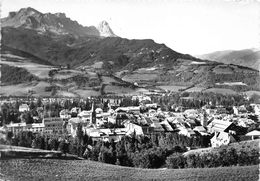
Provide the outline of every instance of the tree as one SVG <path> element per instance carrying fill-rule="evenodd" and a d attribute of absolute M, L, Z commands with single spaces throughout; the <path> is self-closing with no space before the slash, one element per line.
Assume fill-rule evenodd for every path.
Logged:
<path fill-rule="evenodd" d="M 26 124 L 32 124 L 34 121 L 32 117 L 30 112 L 25 112 L 23 115 L 23 119 L 25 120 Z"/>
<path fill-rule="evenodd" d="M 98 160 L 98 161 L 106 163 L 115 164 L 116 160 L 116 156 L 115 158 L 112 152 L 112 150 L 108 149 L 106 146 L 102 145 L 102 147 L 100 149 Z"/>
<path fill-rule="evenodd" d="M 9 143 L 10 145 L 12 140 L 13 134 L 13 133 L 9 131 L 8 130 L 6 137 L 6 138 Z"/>
<path fill-rule="evenodd" d="M 36 107 L 36 106 L 33 101 L 31 101 L 29 106 L 30 110 L 34 110 Z"/>
<path fill-rule="evenodd" d="M 41 98 L 38 98 L 36 104 L 37 107 L 42 107 L 43 105 Z"/>
<path fill-rule="evenodd" d="M 133 164 L 135 167 L 148 168 L 157 168 L 161 167 L 164 163 L 165 159 L 165 155 L 162 149 L 158 148 L 151 148 L 147 150 L 142 150 L 142 151 L 133 155 Z"/>
<path fill-rule="evenodd" d="M 79 124 L 77 126 L 76 136 L 78 140 L 79 144 L 80 143 L 83 141 L 83 133 L 82 126 L 83 125 Z"/>
<path fill-rule="evenodd" d="M 58 149 L 60 151 L 66 155 L 68 152 L 69 151 L 68 146 L 69 146 L 66 140 L 62 140 L 59 144 Z"/>
<path fill-rule="evenodd" d="M 18 146 L 29 147 L 31 147 L 33 138 L 33 136 L 32 132 L 24 131 L 23 132 L 19 132 L 17 138 L 18 136 Z"/>
<path fill-rule="evenodd" d="M 184 168 L 186 164 L 186 160 L 182 153 L 175 153 L 173 154 L 168 157 L 167 156 L 166 163 L 167 167 L 170 168 Z"/>
<path fill-rule="evenodd" d="M 58 139 L 52 138 L 50 139 L 49 140 L 49 145 L 51 150 L 57 150 L 59 145 L 58 141 L 56 140 Z"/>
<path fill-rule="evenodd" d="M 119 165 L 126 166 L 131 166 L 131 161 L 129 160 L 125 146 L 126 142 L 124 137 L 123 139 L 120 140 L 122 141 L 117 142 L 116 145 L 116 158 L 118 159 Z"/>
<path fill-rule="evenodd" d="M 33 139 L 32 144 L 32 148 L 43 149 L 44 149 L 45 145 L 44 140 L 44 138 L 39 135 L 36 135 L 35 139 Z"/>

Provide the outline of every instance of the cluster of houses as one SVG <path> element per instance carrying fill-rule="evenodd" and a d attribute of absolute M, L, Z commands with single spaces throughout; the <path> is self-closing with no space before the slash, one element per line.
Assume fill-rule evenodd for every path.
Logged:
<path fill-rule="evenodd" d="M 223 107 L 218 107 L 214 109 L 205 106 L 201 109 L 187 109 L 182 112 L 170 112 L 162 111 L 156 103 L 150 104 L 146 104 L 141 102 L 140 106 L 122 107 L 109 107 L 108 111 L 104 112 L 101 108 L 95 108 L 94 103 L 91 110 L 82 110 L 76 107 L 69 110 L 64 109 L 60 111 L 60 117 L 48 118 L 44 118 L 41 123 L 25 124 L 27 123 L 12 123 L 5 126 L 6 131 L 11 131 L 16 134 L 21 131 L 30 131 L 43 134 L 65 134 L 76 137 L 79 127 L 86 134 L 95 140 L 112 141 L 110 140 L 119 141 L 123 136 L 135 134 L 138 135 L 144 135 L 159 134 L 163 132 L 174 132 L 188 137 L 209 136 L 211 137 L 211 146 L 216 147 L 238 141 L 239 137 L 259 138 L 260 134 L 259 127 L 260 105 L 252 104 L 252 112 L 249 112 L 244 106 L 234 107 L 234 114 L 228 114 Z M 21 108 L 21 111 L 27 111 L 28 107 L 24 104 Z M 253 126 L 256 127 L 249 133 L 247 129 Z M 150 101 L 148 97 L 140 99 L 138 96 L 139 101 L 140 100 Z M 257 118 L 254 121 L 251 117 Z"/>

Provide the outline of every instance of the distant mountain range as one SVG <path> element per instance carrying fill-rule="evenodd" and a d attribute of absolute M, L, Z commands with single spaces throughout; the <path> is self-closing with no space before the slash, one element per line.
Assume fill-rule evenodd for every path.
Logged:
<path fill-rule="evenodd" d="M 102 21 L 97 27 L 93 26 L 87 27 L 88 26 L 83 26 L 67 17 L 64 13 L 57 13 L 53 14 L 49 13 L 44 14 L 32 8 L 28 7 L 29 8 L 23 8 L 16 12 L 10 12 L 8 17 L 1 19 L 1 26 L 4 27 L 24 28 L 36 30 L 39 32 L 44 32 L 48 31 L 53 33 L 62 35 L 67 34 L 72 34 L 76 36 L 95 36 L 112 37 L 116 36 L 111 29 L 106 21 Z"/>
<path fill-rule="evenodd" d="M 2 29 L 2 48 L 1 53 L 19 55 L 25 55 L 24 60 L 30 55 L 38 63 L 53 65 L 70 65 L 73 69 L 84 70 L 88 72 L 95 72 L 101 75 L 111 75 L 119 77 L 125 81 L 136 82 L 141 86 L 150 85 L 183 85 L 191 87 L 198 86 L 206 88 L 213 87 L 226 87 L 225 82 L 243 82 L 246 87 L 245 90 L 259 89 L 259 73 L 257 70 L 237 65 L 228 65 L 215 61 L 208 61 L 213 59 L 207 57 L 200 59 L 187 54 L 183 54 L 175 51 L 163 44 L 158 44 L 151 39 L 137 40 L 130 40 L 116 36 L 106 21 L 102 21 L 97 27 L 92 26 L 86 27 L 68 18 L 62 13 L 58 13 L 52 14 L 48 13 L 44 14 L 32 8 L 24 8 L 16 12 L 11 12 L 8 17 L 1 19 Z M 11 61 L 10 56 L 6 56 L 6 61 Z"/>
<path fill-rule="evenodd" d="M 219 62 L 227 64 L 232 64 L 239 65 L 252 68 L 258 70 L 260 70 L 260 49 L 246 49 L 242 50 L 234 50 L 218 51 L 207 54 L 201 55 L 198 56 L 198 58 L 210 60 Z"/>

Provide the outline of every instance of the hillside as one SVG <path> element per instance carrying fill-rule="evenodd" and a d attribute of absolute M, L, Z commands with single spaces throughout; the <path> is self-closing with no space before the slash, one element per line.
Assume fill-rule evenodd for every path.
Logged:
<path fill-rule="evenodd" d="M 227 64 L 232 64 L 239 65 L 251 68 L 258 70 L 260 70 L 260 50 L 258 49 L 245 49 L 243 50 L 230 50 L 213 52 L 208 54 L 197 56 L 200 58 L 215 61 Z"/>
<path fill-rule="evenodd" d="M 215 153 L 221 150 L 225 149 L 229 149 L 233 148 L 238 152 L 242 151 L 247 152 L 249 152 L 254 149 L 258 151 L 259 151 L 259 139 L 254 140 L 244 141 L 232 143 L 228 145 L 224 145 L 220 147 L 213 148 L 213 147 L 197 149 L 193 150 L 190 150 L 184 153 L 185 156 L 192 154 L 197 154 L 202 155 L 206 153 Z"/>
<path fill-rule="evenodd" d="M 88 74 L 83 76 L 95 75 L 99 80 L 93 82 L 99 82 L 94 86 L 99 86 L 98 90 L 102 87 L 110 93 L 114 94 L 122 93 L 133 92 L 120 84 L 108 85 L 103 80 L 106 76 L 111 77 L 116 76 L 125 82 L 129 82 L 129 85 L 137 83 L 139 87 L 156 86 L 180 86 L 190 91 L 195 90 L 212 91 L 233 92 L 256 91 L 260 90 L 259 83 L 259 71 L 254 69 L 237 65 L 228 65 L 218 62 L 198 59 L 187 54 L 183 54 L 175 51 L 163 44 L 158 44 L 151 39 L 137 40 L 131 40 L 119 37 L 111 36 L 105 38 L 100 36 L 80 35 L 76 32 L 58 33 L 49 29 L 57 26 L 41 20 L 41 17 L 46 15 L 34 10 L 26 8 L 15 13 L 11 13 L 7 18 L 1 19 L 5 24 L 2 30 L 2 45 L 13 53 L 10 54 L 24 57 L 23 62 L 29 60 L 26 56 L 30 55 L 38 58 L 36 67 L 43 63 L 57 67 L 61 65 L 70 67 L 72 72 L 76 72 L 81 75 Z M 112 31 L 106 22 L 102 22 L 98 27 L 103 34 L 108 34 Z M 30 14 L 42 23 L 36 26 L 31 26 L 30 21 L 24 21 L 30 18 Z M 69 19 L 61 14 L 51 14 L 55 17 L 53 21 L 57 22 L 62 18 Z M 62 84 L 67 84 L 70 80 L 65 80 L 64 76 L 55 76 L 54 79 L 59 79 L 57 83 L 61 83 L 60 77 L 64 77 Z M 81 25 L 75 25 L 72 31 L 81 31 Z M 9 56 L 5 56 L 5 61 L 10 63 L 14 60 Z M 79 87 L 77 86 L 72 88 L 73 92 L 82 92 Z M 42 26 L 48 29 L 48 30 L 42 32 Z M 32 65 L 28 71 L 34 69 Z M 22 54 L 16 55 L 19 50 Z M 3 54 L 8 54 L 5 50 Z M 45 69 L 43 75 L 46 75 Z"/>
<path fill-rule="evenodd" d="M 1 171 L 0 179 L 17 180 L 42 180 L 40 179 L 49 180 L 210 180 L 214 181 L 225 180 L 252 180 L 250 181 L 258 180 L 259 172 L 259 166 L 226 167 L 211 168 L 195 169 L 147 169 L 131 168 L 106 164 L 85 160 L 68 160 L 46 159 L 10 159 L 8 160 L 1 160 L 0 165 Z"/>
<path fill-rule="evenodd" d="M 12 61 L 16 62 L 18 60 L 23 60 L 25 59 L 33 63 L 35 63 L 45 65 L 52 65 L 47 61 L 33 55 L 23 51 L 15 49 L 2 45 L 0 48 L 1 54 L 1 60 L 4 61 Z"/>
<path fill-rule="evenodd" d="M 117 70 L 122 68 L 133 69 L 150 66 L 161 63 L 164 64 L 167 62 L 173 64 L 175 60 L 179 59 L 196 60 L 200 61 L 200 60 L 188 55 L 181 54 L 172 50 L 163 44 L 158 44 L 151 40 L 130 40 L 118 37 L 113 37 L 101 39 L 96 37 L 85 37 L 77 38 L 71 35 L 57 35 L 49 32 L 45 34 L 40 34 L 31 29 L 7 27 L 2 29 L 3 38 L 2 39 L 2 43 L 6 46 L 27 52 L 47 60 L 54 65 L 65 65 L 68 63 L 75 67 L 87 65 L 92 65 L 93 63 L 102 62 L 103 64 L 101 68 L 108 70 L 113 69 Z"/>
<path fill-rule="evenodd" d="M 19 83 L 30 82 L 34 80 L 38 80 L 38 77 L 35 76 L 29 73 L 26 69 L 18 67 L 15 67 L 7 65 L 5 65 L 5 64 L 1 66 L 1 83 L 6 84 L 17 84 Z"/>
<path fill-rule="evenodd" d="M 150 84 L 159 84 L 163 82 L 166 85 L 179 83 L 185 86 L 198 85 L 203 87 L 214 86 L 214 83 L 235 82 L 242 82 L 249 86 L 251 90 L 256 88 L 256 80 L 260 73 L 252 69 L 242 67 L 234 65 L 222 65 L 219 63 L 199 60 L 189 55 L 185 55 L 174 51 L 162 44 L 158 44 L 151 40 L 129 40 L 117 37 L 101 39 L 92 37 L 87 37 L 78 39 L 68 35 L 63 36 L 51 35 L 50 36 L 39 34 L 32 30 L 17 28 L 2 28 L 3 38 L 2 43 L 6 46 L 26 52 L 45 60 L 54 65 L 65 65 L 69 64 L 73 67 L 78 69 L 96 71 L 107 74 L 115 73 L 126 81 Z"/>
<path fill-rule="evenodd" d="M 1 52 L 1 74 L 2 72 L 0 95 L 3 96 L 42 96 L 47 97 L 51 96 L 66 97 L 85 97 L 94 96 L 106 93 L 113 93 L 115 92 L 119 94 L 133 92 L 135 91 L 130 83 L 123 81 L 119 78 L 107 75 L 101 76 L 94 69 L 83 71 L 74 69 L 62 68 L 58 66 L 49 65 L 49 63 L 21 51 L 7 47 L 4 47 Z M 41 62 L 46 63 L 46 65 L 40 64 Z"/>

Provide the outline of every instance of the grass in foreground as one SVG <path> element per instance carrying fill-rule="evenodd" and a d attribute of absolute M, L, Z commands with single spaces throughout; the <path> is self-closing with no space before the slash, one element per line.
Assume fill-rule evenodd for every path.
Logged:
<path fill-rule="evenodd" d="M 195 169 L 144 169 L 123 167 L 85 160 L 68 160 L 46 159 L 9 159 L 9 160 L 0 160 L 0 180 L 33 180 L 208 180 L 212 181 L 231 180 L 248 180 L 253 181 L 259 179 L 259 166 L 255 165 L 256 166 L 227 167 Z"/>

